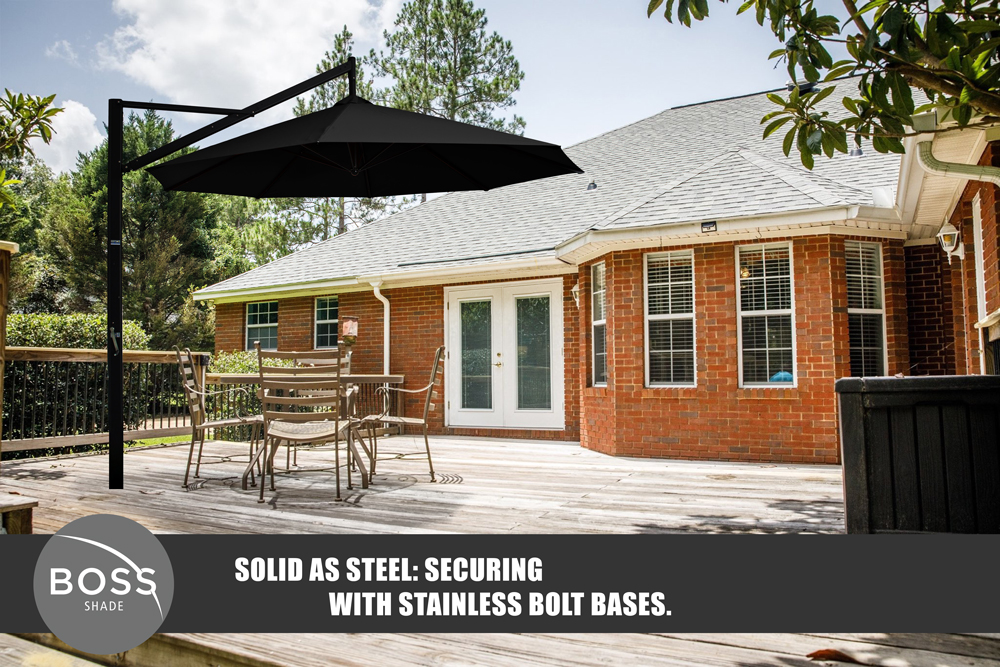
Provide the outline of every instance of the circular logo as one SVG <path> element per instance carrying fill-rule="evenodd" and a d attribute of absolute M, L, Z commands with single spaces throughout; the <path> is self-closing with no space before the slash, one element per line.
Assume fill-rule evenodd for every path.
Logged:
<path fill-rule="evenodd" d="M 127 651 L 139 645 L 155 633 L 168 613 L 174 590 L 173 570 L 166 552 L 156 537 L 140 524 L 120 516 L 103 514 L 84 517 L 67 524 L 50 539 L 40 553 L 35 569 L 33 586 L 37 608 L 47 626 L 59 639 L 78 650 L 93 654 L 112 654 Z"/>

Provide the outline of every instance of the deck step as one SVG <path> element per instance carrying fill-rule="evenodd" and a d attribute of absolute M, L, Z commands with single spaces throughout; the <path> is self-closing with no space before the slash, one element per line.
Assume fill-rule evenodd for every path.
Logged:
<path fill-rule="evenodd" d="M 0 664 L 7 665 L 51 665 L 55 667 L 93 667 L 98 664 L 89 660 L 64 653 L 59 650 L 16 636 L 8 634 L 0 634 Z"/>

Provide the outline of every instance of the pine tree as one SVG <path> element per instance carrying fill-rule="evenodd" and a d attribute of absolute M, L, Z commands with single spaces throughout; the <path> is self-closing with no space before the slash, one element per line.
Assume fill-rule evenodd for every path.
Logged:
<path fill-rule="evenodd" d="M 516 113 L 510 120 L 500 113 L 515 106 L 514 94 L 519 90 L 524 74 L 513 54 L 512 45 L 495 31 L 488 35 L 485 10 L 476 8 L 471 0 L 412 0 L 403 6 L 395 22 L 395 31 L 383 33 L 389 52 L 371 53 L 369 57 L 378 75 L 391 77 L 394 83 L 386 96 L 390 106 L 522 135 L 526 122 Z"/>

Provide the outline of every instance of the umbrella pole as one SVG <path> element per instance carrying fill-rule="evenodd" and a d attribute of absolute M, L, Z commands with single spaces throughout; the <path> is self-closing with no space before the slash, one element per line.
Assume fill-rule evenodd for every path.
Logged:
<path fill-rule="evenodd" d="M 356 95 L 356 58 L 350 57 L 346 62 L 240 110 L 197 106 L 127 101 L 109 98 L 108 133 L 108 229 L 107 268 L 108 272 L 107 301 L 108 321 L 107 368 L 107 419 L 109 435 L 109 489 L 122 489 L 124 485 L 123 476 L 124 442 L 123 341 L 122 337 L 123 315 L 122 284 L 123 266 L 122 243 L 122 200 L 123 174 L 139 169 L 256 114 L 295 97 L 344 74 L 348 74 L 350 95 Z M 135 159 L 126 164 L 122 164 L 124 108 L 143 109 L 224 115 L 227 116 Z"/>
<path fill-rule="evenodd" d="M 119 99 L 109 99 L 108 131 L 108 197 L 107 202 L 108 246 L 107 250 L 108 274 L 107 296 L 108 302 L 108 331 L 107 352 L 108 356 L 107 383 L 107 420 L 109 432 L 109 489 L 123 489 L 124 424 L 123 419 L 123 378 L 122 331 L 123 321 L 122 286 L 122 200 L 123 178 L 122 167 L 123 101 Z"/>

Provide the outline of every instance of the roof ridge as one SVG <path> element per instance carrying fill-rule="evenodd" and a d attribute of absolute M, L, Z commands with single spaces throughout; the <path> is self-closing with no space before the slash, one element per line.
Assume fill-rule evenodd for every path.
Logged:
<path fill-rule="evenodd" d="M 669 182 L 665 185 L 649 194 L 632 201 L 597 223 L 593 228 L 605 228 L 636 210 L 660 197 L 673 189 L 712 168 L 728 157 L 739 152 L 734 149 L 729 149 L 709 160 L 690 172 Z"/>
<path fill-rule="evenodd" d="M 738 155 L 758 168 L 772 174 L 791 187 L 825 206 L 841 204 L 845 200 L 829 186 L 831 185 L 852 190 L 864 196 L 866 192 L 860 189 L 841 183 L 822 175 L 811 171 L 805 172 L 791 167 L 745 146 L 741 146 L 738 151 Z M 817 196 L 817 189 L 821 190 L 824 197 Z"/>

